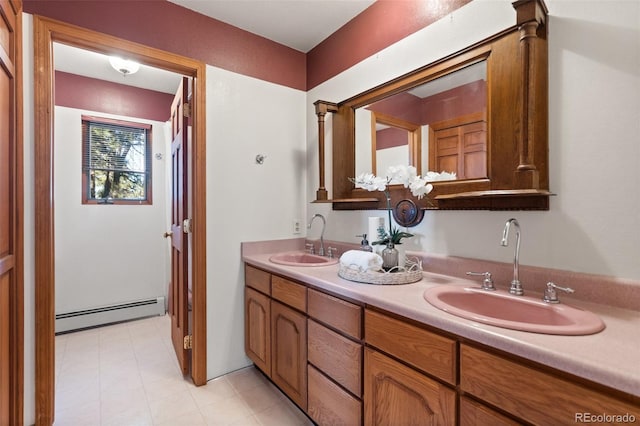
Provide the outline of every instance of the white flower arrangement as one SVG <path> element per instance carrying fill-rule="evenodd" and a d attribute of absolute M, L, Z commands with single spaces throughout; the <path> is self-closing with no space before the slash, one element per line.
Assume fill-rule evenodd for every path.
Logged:
<path fill-rule="evenodd" d="M 428 182 L 433 181 L 456 179 L 456 174 L 447 172 L 438 173 L 436 172 L 429 172 L 424 176 L 417 175 L 417 170 L 414 166 L 398 165 L 387 168 L 386 177 L 375 176 L 373 173 L 363 173 L 354 178 L 349 178 L 350 181 L 354 183 L 357 188 L 361 188 L 370 191 L 382 191 L 385 193 L 389 218 L 389 229 L 388 233 L 382 228 L 378 230 L 380 240 L 372 244 L 385 244 L 389 241 L 400 245 L 400 240 L 405 237 L 410 237 L 414 235 L 402 232 L 391 226 L 391 199 L 388 187 L 389 184 L 402 184 L 405 188 L 409 188 L 412 194 L 419 199 L 421 199 L 433 190 L 433 185 Z"/>
<path fill-rule="evenodd" d="M 435 181 L 456 179 L 456 174 L 447 172 L 438 173 L 429 171 L 425 176 L 419 176 L 414 166 L 399 165 L 397 166 L 390 166 L 387 170 L 386 177 L 375 176 L 371 173 L 363 173 L 355 178 L 350 178 L 357 188 L 361 188 L 370 191 L 381 191 L 388 192 L 387 186 L 394 183 L 401 184 L 406 188 L 409 188 L 414 196 L 421 199 L 433 190 L 433 186 L 429 182 Z"/>

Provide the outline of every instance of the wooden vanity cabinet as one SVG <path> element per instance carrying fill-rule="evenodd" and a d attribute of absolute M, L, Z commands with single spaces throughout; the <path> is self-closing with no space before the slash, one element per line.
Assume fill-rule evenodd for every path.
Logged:
<path fill-rule="evenodd" d="M 306 286 L 269 273 L 245 264 L 245 352 L 255 365 L 269 377 L 302 409 L 306 411 L 307 399 L 307 338 L 306 311 Z"/>
<path fill-rule="evenodd" d="M 259 369 L 269 376 L 271 376 L 271 310 L 269 297 L 249 287 L 245 287 L 245 351 L 247 355 Z"/>
<path fill-rule="evenodd" d="M 271 307 L 271 316 L 272 350 L 271 379 L 302 409 L 306 411 L 307 405 L 307 343 L 306 316 L 279 302 L 272 300 Z"/>
<path fill-rule="evenodd" d="M 271 283 L 271 274 L 256 268 L 246 265 L 245 268 L 245 322 L 244 326 L 245 332 L 245 351 L 247 355 L 259 369 L 269 376 L 271 375 L 271 312 L 270 305 Z"/>
<path fill-rule="evenodd" d="M 467 426 L 514 426 L 521 425 L 521 423 L 511 419 L 482 404 L 475 401 L 467 397 L 464 396 L 460 398 L 460 407 L 459 424 Z"/>
<path fill-rule="evenodd" d="M 358 305 L 309 288 L 308 293 L 308 378 L 309 382 L 308 393 L 308 415 L 317 423 L 321 425 L 329 424 L 362 425 L 362 367 L 363 363 L 362 330 L 362 307 Z"/>
<path fill-rule="evenodd" d="M 456 392 L 452 389 L 401 363 L 379 352 L 367 347 L 365 351 L 365 369 L 364 373 L 365 391 L 365 410 L 364 425 L 455 425 L 456 413 Z"/>
<path fill-rule="evenodd" d="M 364 405 L 365 409 L 364 424 L 369 425 L 407 424 L 418 425 L 452 425 L 456 423 L 457 398 L 456 392 L 451 385 L 456 384 L 456 341 L 432 332 L 408 322 L 370 309 L 365 309 L 365 341 L 368 346 L 365 350 L 364 375 Z"/>
<path fill-rule="evenodd" d="M 509 355 L 371 306 L 363 306 L 246 265 L 245 270 L 245 352 L 258 367 L 319 425 L 389 425 L 404 424 L 421 425 L 506 426 L 522 424 L 559 425 L 589 422 L 584 416 L 613 415 L 640 417 L 640 398 L 607 388 L 516 356 Z"/>
<path fill-rule="evenodd" d="M 541 369 L 513 359 L 508 358 L 465 344 L 461 344 L 460 357 L 460 367 L 461 371 L 460 388 L 465 393 L 471 395 L 520 419 L 524 422 L 534 424 L 574 425 L 581 422 L 584 415 L 630 415 L 640 419 L 640 405 L 637 400 L 625 400 L 596 387 L 575 382 L 552 370 Z M 485 423 L 466 423 L 470 424 L 487 424 Z M 614 423 L 609 421 L 599 423 Z"/>

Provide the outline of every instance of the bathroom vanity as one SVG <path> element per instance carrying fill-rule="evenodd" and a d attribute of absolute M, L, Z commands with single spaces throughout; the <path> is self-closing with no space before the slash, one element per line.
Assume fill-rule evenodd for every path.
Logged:
<path fill-rule="evenodd" d="M 406 285 L 384 286 L 355 283 L 338 277 L 338 265 L 311 267 L 283 266 L 269 261 L 269 257 L 278 250 L 277 244 L 245 243 L 242 250 L 245 267 L 245 351 L 256 366 L 318 424 L 444 424 L 449 425 L 572 424 L 601 416 L 605 423 L 620 422 L 622 417 L 640 419 L 640 351 L 637 346 L 639 313 L 628 309 L 583 303 L 604 320 L 607 327 L 600 333 L 582 336 L 559 336 L 516 331 L 482 324 L 451 315 L 432 306 L 423 299 L 424 291 L 437 285 L 457 285 L 478 286 L 477 282 L 457 276 L 426 272 L 422 281 Z"/>

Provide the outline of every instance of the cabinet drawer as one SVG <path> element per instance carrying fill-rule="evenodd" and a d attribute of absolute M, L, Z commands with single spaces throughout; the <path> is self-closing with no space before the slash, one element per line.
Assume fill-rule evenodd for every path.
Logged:
<path fill-rule="evenodd" d="M 462 390 L 469 393 L 526 421 L 535 424 L 575 425 L 579 415 L 583 413 L 632 415 L 640 419 L 640 409 L 638 404 L 621 400 L 595 389 L 571 382 L 554 374 L 541 371 L 529 366 L 465 345 L 461 345 L 460 367 L 461 371 L 460 385 Z"/>
<path fill-rule="evenodd" d="M 456 377 L 456 342 L 450 339 L 397 319 L 366 309 L 365 314 L 365 341 L 369 344 L 408 363 L 413 366 L 450 383 L 455 385 Z"/>
<path fill-rule="evenodd" d="M 253 288 L 265 294 L 270 295 L 271 293 L 271 274 L 251 266 L 245 264 L 245 285 Z"/>
<path fill-rule="evenodd" d="M 332 327 L 358 340 L 362 339 L 362 308 L 357 305 L 309 288 L 308 293 L 308 314 L 319 321 Z"/>
<path fill-rule="evenodd" d="M 318 425 L 358 425 L 362 424 L 361 418 L 362 416 L 361 401 L 350 395 L 312 366 L 308 365 L 308 414 Z"/>
<path fill-rule="evenodd" d="M 274 275 L 272 278 L 272 297 L 292 307 L 301 311 L 306 312 L 307 299 L 306 294 L 307 290 L 306 286 L 302 285 Z"/>
<path fill-rule="evenodd" d="M 362 345 L 348 339 L 309 319 L 308 322 L 308 361 L 356 396 L 361 397 L 361 388 Z"/>
<path fill-rule="evenodd" d="M 466 397 L 460 397 L 460 426 L 516 426 L 520 424 L 485 406 Z"/>

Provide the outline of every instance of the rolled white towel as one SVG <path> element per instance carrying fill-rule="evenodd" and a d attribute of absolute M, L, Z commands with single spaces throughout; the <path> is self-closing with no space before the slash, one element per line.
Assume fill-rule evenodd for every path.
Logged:
<path fill-rule="evenodd" d="M 344 252 L 340 258 L 340 265 L 347 267 L 355 266 L 359 268 L 361 272 L 365 272 L 369 270 L 378 270 L 382 268 L 383 261 L 381 256 L 375 253 L 358 250 L 349 250 Z"/>

